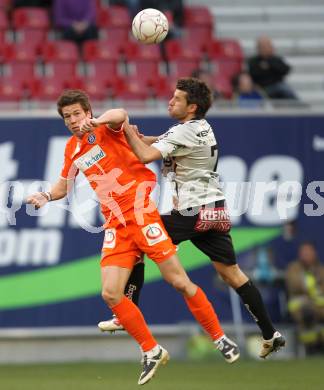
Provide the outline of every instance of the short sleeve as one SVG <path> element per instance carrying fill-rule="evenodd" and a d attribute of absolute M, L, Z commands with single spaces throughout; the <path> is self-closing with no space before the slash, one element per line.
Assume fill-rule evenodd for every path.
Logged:
<path fill-rule="evenodd" d="M 192 137 L 188 128 L 183 124 L 177 125 L 171 128 L 164 134 L 159 137 L 157 141 L 152 144 L 152 146 L 159 150 L 163 158 L 165 158 L 168 156 L 178 156 L 185 155 L 189 153 L 188 146 L 188 138 Z"/>
<path fill-rule="evenodd" d="M 115 134 L 122 133 L 123 131 L 123 122 L 118 128 L 114 129 L 107 124 L 106 124 L 104 128 L 106 129 L 104 130 L 108 130 L 112 133 L 117 133 Z"/>

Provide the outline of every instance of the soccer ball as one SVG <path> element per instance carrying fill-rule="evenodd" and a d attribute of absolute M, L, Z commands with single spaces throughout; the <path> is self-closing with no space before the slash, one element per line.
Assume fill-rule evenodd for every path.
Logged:
<path fill-rule="evenodd" d="M 135 38 L 142 43 L 147 44 L 159 43 L 163 41 L 166 36 L 168 32 L 169 27 L 167 18 L 163 13 L 158 10 L 150 8 L 148 8 L 139 12 L 134 18 L 132 24 L 132 32 Z"/>

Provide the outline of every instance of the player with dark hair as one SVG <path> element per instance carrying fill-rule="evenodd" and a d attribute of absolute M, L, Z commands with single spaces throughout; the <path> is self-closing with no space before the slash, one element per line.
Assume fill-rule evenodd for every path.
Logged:
<path fill-rule="evenodd" d="M 226 283 L 235 289 L 261 330 L 263 338 L 263 345 L 259 356 L 265 358 L 272 352 L 278 350 L 285 345 L 285 339 L 273 326 L 258 289 L 238 266 L 230 234 L 231 224 L 224 197 L 219 185 L 217 170 L 218 156 L 218 146 L 211 126 L 204 118 L 212 103 L 211 91 L 203 81 L 193 78 L 183 78 L 178 80 L 175 91 L 168 108 L 170 116 L 180 122 L 159 137 L 141 137 L 136 126 L 127 125 L 124 130 L 128 141 L 137 157 L 144 163 L 164 158 L 163 172 L 167 175 L 171 175 L 174 185 L 174 208 L 170 215 L 161 215 L 163 222 L 174 244 L 189 240 L 210 258 L 215 269 Z M 99 328 L 103 330 L 113 331 L 122 328 L 116 317 L 108 321 L 103 321 L 98 324 Z M 140 286 L 145 275 L 137 269 L 137 276 Z"/>
<path fill-rule="evenodd" d="M 145 252 L 157 264 L 164 279 L 183 295 L 186 303 L 195 318 L 209 335 L 228 363 L 232 363 L 239 358 L 238 346 L 225 336 L 214 310 L 203 291 L 188 278 L 175 253 L 176 249 L 165 229 L 155 206 L 149 197 L 156 180 L 154 173 L 144 166 L 134 154 L 128 144 L 122 128 L 128 121 L 127 111 L 120 109 L 109 110 L 97 118 L 93 118 L 90 104 L 86 94 L 79 90 L 67 90 L 59 98 L 57 104 L 58 111 L 73 136 L 66 143 L 64 163 L 60 179 L 52 187 L 50 192 L 38 192 L 28 197 L 27 202 L 38 208 L 44 206 L 48 201 L 62 199 L 67 195 L 79 170 L 83 173 L 96 193 L 105 219 L 105 234 L 101 258 L 102 292 L 103 299 L 118 318 L 123 326 L 139 345 L 143 353 L 143 369 L 137 384 L 143 385 L 152 378 L 160 364 L 166 363 L 169 358 L 168 352 L 159 345 L 151 333 L 140 310 L 124 293 L 126 283 L 138 258 Z"/>

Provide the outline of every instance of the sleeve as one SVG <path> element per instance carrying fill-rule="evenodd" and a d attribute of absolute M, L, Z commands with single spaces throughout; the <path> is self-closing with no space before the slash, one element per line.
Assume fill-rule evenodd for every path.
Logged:
<path fill-rule="evenodd" d="M 74 180 L 77 175 L 78 175 L 79 171 L 75 165 L 74 165 L 72 160 L 69 155 L 68 150 L 68 148 L 66 148 L 64 155 L 64 161 L 63 166 L 61 172 L 61 178 L 68 180 Z"/>
<path fill-rule="evenodd" d="M 64 0 L 55 0 L 53 6 L 53 15 L 54 23 L 56 27 L 64 28 L 72 26 L 73 20 L 70 16 L 66 14 Z"/>
<path fill-rule="evenodd" d="M 112 133 L 117 133 L 115 134 L 123 132 L 123 122 L 118 128 L 114 129 L 107 124 L 106 126 L 105 124 L 105 130 L 107 130 Z"/>
<path fill-rule="evenodd" d="M 96 25 L 97 16 L 96 11 L 96 7 L 95 2 L 91 1 L 88 4 L 88 11 L 86 16 L 86 20 L 90 23 L 94 25 Z"/>
<path fill-rule="evenodd" d="M 165 133 L 159 137 L 157 141 L 152 144 L 152 146 L 159 150 L 163 158 L 165 158 L 168 156 L 182 156 L 191 152 L 188 146 L 188 141 L 190 141 L 191 137 L 190 131 L 188 127 L 184 124 L 178 125 L 171 128 Z"/>
<path fill-rule="evenodd" d="M 254 57 L 253 57 L 248 60 L 248 67 L 251 77 L 255 83 L 259 84 L 260 80 L 262 83 L 262 79 L 264 75 L 264 70 L 260 67 L 258 59 Z"/>
<path fill-rule="evenodd" d="M 287 75 L 290 71 L 290 67 L 282 58 L 275 56 L 271 58 L 271 66 L 274 71 L 278 74 L 282 76 L 283 76 Z"/>

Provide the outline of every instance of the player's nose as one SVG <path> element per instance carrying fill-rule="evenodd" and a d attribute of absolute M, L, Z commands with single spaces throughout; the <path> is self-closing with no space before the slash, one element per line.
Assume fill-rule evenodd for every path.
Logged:
<path fill-rule="evenodd" d="M 70 122 L 72 123 L 76 123 L 77 121 L 77 117 L 72 115 L 71 114 Z"/>

